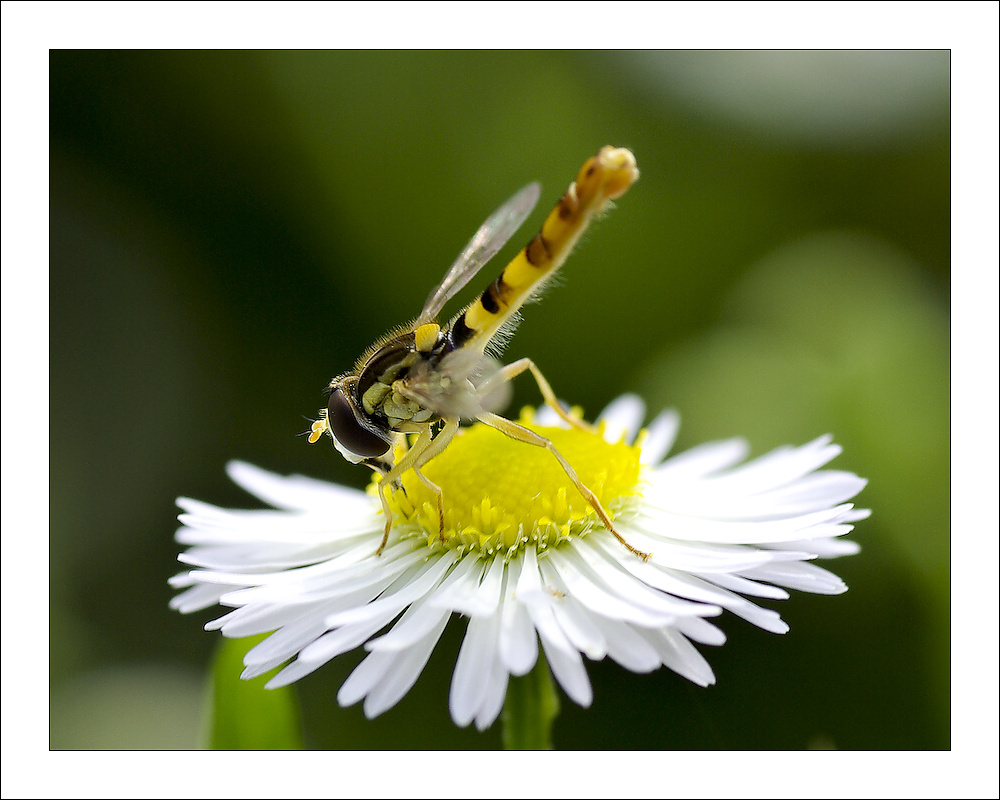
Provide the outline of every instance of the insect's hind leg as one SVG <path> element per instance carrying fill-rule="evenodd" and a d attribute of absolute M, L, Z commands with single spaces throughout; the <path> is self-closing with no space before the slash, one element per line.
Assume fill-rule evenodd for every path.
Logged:
<path fill-rule="evenodd" d="M 594 428 L 583 420 L 568 413 L 560 403 L 550 385 L 533 361 L 529 358 L 525 357 L 501 368 L 491 379 L 506 382 L 510 381 L 526 371 L 530 371 L 537 384 L 546 404 L 555 411 L 561 419 L 572 426 L 588 432 L 594 432 Z"/>
<path fill-rule="evenodd" d="M 520 442 L 545 448 L 552 453 L 579 492 L 594 510 L 605 526 L 626 549 L 644 561 L 648 560 L 651 555 L 634 547 L 617 532 L 609 515 L 595 494 L 580 479 L 572 466 L 549 439 L 517 423 L 492 413 L 484 412 L 476 417 L 481 422 Z M 530 364 L 529 359 L 522 359 Z"/>

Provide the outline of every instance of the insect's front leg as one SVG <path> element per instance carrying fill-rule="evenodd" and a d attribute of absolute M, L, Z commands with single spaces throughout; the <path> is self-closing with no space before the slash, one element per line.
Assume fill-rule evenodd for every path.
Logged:
<path fill-rule="evenodd" d="M 554 410 L 560 418 L 572 426 L 591 433 L 596 429 L 578 417 L 571 415 L 563 408 L 551 387 L 538 368 L 530 358 L 525 357 L 503 367 L 494 375 L 490 379 L 487 385 L 494 380 L 506 382 L 512 380 L 526 371 L 530 371 L 536 382 L 546 404 Z"/>
<path fill-rule="evenodd" d="M 392 523 L 392 515 L 386 494 L 386 489 L 398 486 L 401 476 L 409 469 L 414 469 L 418 477 L 437 497 L 439 520 L 439 532 L 443 533 L 444 526 L 443 493 L 439 487 L 429 480 L 418 469 L 442 452 L 454 437 L 459 427 L 460 419 L 445 419 L 445 424 L 437 436 L 433 436 L 432 426 L 428 425 L 423 428 L 410 448 L 380 480 L 378 489 L 380 499 L 386 519 L 383 538 L 375 554 L 380 555 L 387 543 Z"/>
<path fill-rule="evenodd" d="M 376 551 L 376 555 L 380 555 L 387 543 L 393 519 L 386 492 L 387 489 L 394 489 L 400 486 L 400 478 L 413 464 L 422 452 L 432 444 L 432 432 L 429 426 L 422 430 L 413 444 L 391 469 L 384 473 L 378 485 L 378 492 L 385 518 L 384 534 L 380 544 Z"/>

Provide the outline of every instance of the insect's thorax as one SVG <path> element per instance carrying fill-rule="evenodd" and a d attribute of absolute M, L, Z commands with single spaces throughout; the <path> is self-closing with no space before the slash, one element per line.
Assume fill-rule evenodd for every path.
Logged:
<path fill-rule="evenodd" d="M 434 325 L 400 334 L 383 343 L 360 367 L 354 390 L 354 396 L 360 410 L 374 422 L 392 431 L 406 431 L 412 428 L 407 423 L 421 425 L 439 418 L 437 414 L 405 390 L 406 380 L 418 370 L 434 369 L 444 355 L 452 349 L 447 333 Z"/>

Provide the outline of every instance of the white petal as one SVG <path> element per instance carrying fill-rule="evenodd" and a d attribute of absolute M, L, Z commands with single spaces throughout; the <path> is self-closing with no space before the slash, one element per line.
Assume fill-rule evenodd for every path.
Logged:
<path fill-rule="evenodd" d="M 842 503 L 852 498 L 865 488 L 868 481 L 852 473 L 836 470 L 823 470 L 800 478 L 780 488 L 768 492 L 766 496 L 784 513 L 802 513 Z"/>
<path fill-rule="evenodd" d="M 479 586 L 481 577 L 484 573 L 486 564 L 473 555 L 468 555 L 458 560 L 454 568 L 445 578 L 437 588 L 430 601 L 437 607 L 452 610 L 458 607 L 466 607 L 474 603 L 474 598 Z"/>
<path fill-rule="evenodd" d="M 368 643 L 365 647 L 373 652 L 359 664 L 338 691 L 338 701 L 343 706 L 351 705 L 372 692 L 378 683 L 384 679 L 397 682 L 401 687 L 409 675 L 415 681 L 430 655 L 450 617 L 448 612 L 433 608 L 424 600 L 411 606 L 386 636 Z M 381 696 L 373 701 L 373 708 L 386 701 L 391 694 Z M 394 647 L 378 647 L 374 645 L 393 639 Z M 409 687 L 405 687 L 390 705 L 394 705 Z M 397 671 L 386 679 L 391 670 Z"/>
<path fill-rule="evenodd" d="M 227 464 L 226 471 L 233 481 L 247 491 L 276 508 L 288 510 L 315 510 L 322 507 L 334 507 L 338 509 L 347 504 L 364 502 L 370 509 L 371 499 L 365 492 L 299 475 L 280 476 L 245 462 L 232 461 Z"/>
<path fill-rule="evenodd" d="M 551 553 L 546 562 L 546 569 L 550 566 L 557 572 L 568 592 L 584 606 L 594 612 L 620 620 L 651 627 L 669 623 L 674 617 L 669 614 L 660 614 L 643 607 L 634 605 L 630 602 L 631 598 L 624 599 L 616 595 L 593 570 L 581 569 L 582 560 L 570 560 L 561 554 Z M 535 606 L 531 605 L 529 611 Z"/>
<path fill-rule="evenodd" d="M 714 673 L 706 660 L 683 635 L 668 627 L 656 630 L 638 630 L 640 634 L 655 647 L 661 658 L 664 665 L 700 686 L 707 686 L 715 683 Z"/>
<path fill-rule="evenodd" d="M 235 510 L 221 509 L 206 503 L 182 497 L 177 499 L 177 505 L 184 510 L 177 518 L 186 527 L 177 532 L 182 543 L 208 544 L 243 543 L 260 540 L 317 543 L 326 543 L 348 538 L 373 530 L 375 520 L 371 502 L 339 505 L 334 509 L 321 509 L 298 513 L 270 510 Z M 335 528 L 331 524 L 331 517 L 336 523 Z"/>
<path fill-rule="evenodd" d="M 265 689 L 271 689 L 280 688 L 291 684 L 310 674 L 323 664 L 314 664 L 308 665 L 296 660 L 289 664 L 265 683 Z M 240 674 L 242 679 L 250 679 L 251 676 L 247 674 L 247 670 Z"/>
<path fill-rule="evenodd" d="M 554 599 L 551 606 L 555 620 L 573 646 L 592 660 L 600 660 L 607 654 L 606 642 L 601 629 L 596 623 L 595 618 L 599 615 L 593 615 L 567 591 L 558 589 L 562 582 L 552 569 L 546 573 L 548 580 L 561 594 Z"/>
<path fill-rule="evenodd" d="M 201 584 L 195 586 L 176 596 L 170 600 L 169 607 L 186 614 L 201 610 L 217 603 L 226 590 L 217 586 Z M 189 581 L 192 573 L 184 573 L 184 580 Z M 171 585 L 178 587 L 183 583 L 171 581 Z"/>
<path fill-rule="evenodd" d="M 748 495 L 782 486 L 813 472 L 840 454 L 842 449 L 839 445 L 831 444 L 832 437 L 826 435 L 799 447 L 786 446 L 774 450 L 713 479 L 724 485 L 727 491 L 739 494 Z"/>
<path fill-rule="evenodd" d="M 870 509 L 863 509 L 855 508 L 848 511 L 843 515 L 842 522 L 854 522 L 866 519 L 870 517 L 872 513 Z"/>
<path fill-rule="evenodd" d="M 210 624 L 207 629 L 219 628 L 229 638 L 260 633 L 281 628 L 259 646 L 261 655 L 267 648 L 260 646 L 273 639 L 272 646 L 277 646 L 287 635 L 286 630 L 298 623 L 308 621 L 319 628 L 317 636 L 330 629 L 325 619 L 331 614 L 365 605 L 378 595 L 383 587 L 376 585 L 360 589 L 347 595 L 310 602 L 278 604 L 253 604 L 242 607 Z"/>
<path fill-rule="evenodd" d="M 550 427 L 556 427 L 565 429 L 570 426 L 558 415 L 554 409 L 547 405 L 542 405 L 534 411 L 533 422 L 539 426 Z M 561 403 L 564 408 L 569 408 L 569 404 Z"/>
<path fill-rule="evenodd" d="M 716 646 L 722 646 L 726 640 L 726 635 L 717 627 L 703 618 L 697 617 L 686 617 L 678 620 L 676 624 L 677 630 L 688 638 L 701 644 Z"/>
<path fill-rule="evenodd" d="M 636 521 L 634 525 L 650 534 L 658 528 L 669 532 L 670 538 L 683 540 L 729 544 L 753 544 L 800 539 L 823 538 L 849 532 L 852 527 L 840 524 L 841 515 L 851 509 L 849 505 L 836 507 L 788 518 L 754 521 L 719 520 L 668 511 L 648 506 L 643 508 L 643 518 Z"/>
<path fill-rule="evenodd" d="M 667 454 L 673 446 L 679 429 L 680 417 L 675 411 L 665 411 L 658 415 L 647 428 L 647 434 L 643 443 L 640 461 L 645 465 L 658 464 Z"/>
<path fill-rule="evenodd" d="M 847 591 L 847 587 L 839 577 L 815 565 L 802 562 L 790 562 L 773 564 L 751 570 L 743 573 L 748 577 L 807 592 L 819 594 L 840 594 Z"/>
<path fill-rule="evenodd" d="M 542 643 L 549 666 L 556 680 L 570 698 L 579 705 L 583 707 L 589 707 L 592 701 L 592 688 L 583 663 L 578 653 L 574 650 L 568 650 L 556 645 L 540 630 Z"/>
<path fill-rule="evenodd" d="M 731 575 L 716 573 L 701 576 L 714 584 L 744 595 L 781 600 L 788 599 L 789 595 L 784 589 L 767 584 L 753 581 L 739 575 Z"/>
<path fill-rule="evenodd" d="M 412 687 L 424 668 L 448 621 L 447 616 L 442 616 L 435 627 L 413 647 L 398 653 L 387 654 L 390 658 L 390 663 L 383 676 L 371 689 L 365 700 L 364 710 L 367 717 L 371 718 L 394 706 Z M 379 657 L 384 654 L 371 653 L 367 658 Z"/>
<path fill-rule="evenodd" d="M 506 696 L 509 676 L 506 670 L 498 660 L 494 659 L 492 663 L 492 670 L 486 681 L 486 691 L 474 721 L 478 730 L 483 731 L 491 725 L 496 719 L 503 707 Z"/>
<path fill-rule="evenodd" d="M 412 542 L 400 542 L 386 550 L 377 561 L 372 550 L 367 543 L 342 550 L 338 555 L 292 570 L 271 570 L 259 568 L 256 563 L 249 563 L 238 569 L 228 570 L 207 569 L 200 572 L 198 576 L 200 581 L 235 585 L 260 586 L 267 584 L 274 586 L 285 586 L 300 585 L 304 588 L 321 587 L 329 583 L 403 569 L 423 557 L 423 553 L 417 552 Z M 245 558 L 251 559 L 254 554 L 244 551 Z"/>
<path fill-rule="evenodd" d="M 722 478 L 687 481 L 665 480 L 655 473 L 650 480 L 650 488 L 645 495 L 649 505 L 670 513 L 704 517 L 717 520 L 747 521 L 780 519 L 822 510 L 851 498 L 863 488 L 866 482 L 850 474 L 829 470 L 804 477 L 790 484 L 753 494 L 747 494 L 727 486 Z M 843 521 L 851 521 L 846 514 Z"/>
<path fill-rule="evenodd" d="M 370 651 L 395 652 L 412 647 L 440 624 L 447 622 L 451 614 L 449 610 L 436 607 L 425 599 L 412 604 L 394 625 L 388 633 L 367 643 L 365 648 Z"/>
<path fill-rule="evenodd" d="M 674 599 L 666 596 L 633 579 L 622 563 L 614 558 L 609 558 L 606 551 L 591 546 L 586 540 L 578 539 L 571 546 L 552 553 L 551 560 L 559 568 L 564 581 L 570 573 L 574 582 L 574 594 L 582 582 L 578 579 L 585 579 L 602 592 L 612 596 L 632 609 L 631 621 L 652 626 L 670 622 L 679 609 Z M 606 616 L 621 616 L 609 610 Z"/>
<path fill-rule="evenodd" d="M 520 601 L 524 603 L 535 600 L 540 595 L 544 594 L 541 579 L 538 568 L 538 562 L 536 548 L 530 544 L 525 547 L 522 557 L 520 573 L 516 583 L 516 594 Z"/>
<path fill-rule="evenodd" d="M 305 646 L 314 641 L 327 630 L 323 621 L 324 607 L 319 607 L 311 613 L 303 614 L 288 624 L 273 633 L 248 651 L 243 658 L 245 666 L 253 668 L 259 674 L 263 674 L 279 664 L 293 657 Z"/>
<path fill-rule="evenodd" d="M 338 703 L 343 707 L 351 706 L 366 697 L 372 690 L 381 681 L 392 665 L 394 658 L 398 657 L 398 653 L 380 653 L 368 654 L 355 668 L 341 686 L 337 694 Z"/>
<path fill-rule="evenodd" d="M 440 582 L 457 557 L 456 551 L 448 550 L 439 556 L 431 558 L 424 564 L 416 565 L 402 575 L 379 597 L 363 606 L 359 606 L 332 614 L 327 617 L 326 623 L 330 627 L 361 622 L 378 617 L 394 617 L 413 602 L 430 593 Z"/>
<path fill-rule="evenodd" d="M 487 683 L 482 679 L 490 674 L 495 659 L 497 635 L 499 626 L 499 614 L 489 617 L 475 617 L 470 619 L 467 631 L 461 647 L 452 680 L 449 704 L 452 717 L 456 724 L 463 728 L 474 719 L 486 696 Z"/>
<path fill-rule="evenodd" d="M 715 604 L 717 595 L 711 590 L 702 591 L 679 582 L 675 576 L 685 573 L 657 563 L 655 556 L 648 561 L 630 557 L 623 558 L 618 562 L 621 569 L 647 586 L 665 593 L 663 597 L 676 615 L 717 616 L 723 610 Z M 621 544 L 609 537 L 590 537 L 590 543 L 604 551 L 607 556 L 613 559 L 620 556 L 622 549 Z"/>
<path fill-rule="evenodd" d="M 512 560 L 508 566 L 507 584 L 501 609 L 501 624 L 498 637 L 498 654 L 502 662 L 512 675 L 519 676 L 528 673 L 536 662 L 538 650 L 537 636 L 526 607 L 517 597 L 518 577 L 520 573 L 520 563 Z"/>
<path fill-rule="evenodd" d="M 537 562 L 534 557 L 534 547 L 527 547 L 525 551 L 525 557 L 517 585 L 517 596 L 526 609 L 532 623 L 539 636 L 549 647 L 561 650 L 568 654 L 575 654 L 576 650 L 566 637 L 555 618 L 552 608 L 553 596 L 547 587 L 542 589 L 542 576 Z"/>
<path fill-rule="evenodd" d="M 693 571 L 729 572 L 746 569 L 768 563 L 780 557 L 776 552 L 740 545 L 703 541 L 696 539 L 669 539 L 657 534 L 656 528 L 662 527 L 640 518 L 620 527 L 620 533 L 634 546 L 648 546 L 652 561 L 674 569 Z"/>
<path fill-rule="evenodd" d="M 602 632 L 606 643 L 608 656 L 617 663 L 633 672 L 640 673 L 650 672 L 660 666 L 661 660 L 655 648 L 644 638 L 637 633 L 631 625 L 594 615 L 593 619 Z"/>
<path fill-rule="evenodd" d="M 632 573 L 651 586 L 680 597 L 687 597 L 706 604 L 703 616 L 711 616 L 719 613 L 720 607 L 728 610 L 762 629 L 777 633 L 787 632 L 788 627 L 776 612 L 759 607 L 736 594 L 690 574 L 665 568 L 650 562 L 643 562 L 637 559 L 634 564 L 630 562 L 625 565 Z"/>
<path fill-rule="evenodd" d="M 806 542 L 801 541 L 769 543 L 763 546 L 769 548 L 778 548 L 792 550 L 801 550 L 821 558 L 833 558 L 857 554 L 861 549 L 860 545 L 854 541 L 837 538 L 820 538 Z"/>
<path fill-rule="evenodd" d="M 392 617 L 369 620 L 356 624 L 344 626 L 326 633 L 300 651 L 297 659 L 297 663 L 321 665 L 336 656 L 349 651 L 360 645 L 389 622 Z"/>
<path fill-rule="evenodd" d="M 267 603 L 244 605 L 207 624 L 205 630 L 220 630 L 227 638 L 239 638 L 274 631 L 304 617 L 317 614 L 321 620 L 324 615 L 346 604 L 367 602 L 374 594 L 357 593 L 352 596 L 340 597 L 335 600 L 289 604 L 271 604 Z"/>
<path fill-rule="evenodd" d="M 252 547 L 214 546 L 195 546 L 178 556 L 178 560 L 188 565 L 221 572 L 262 573 L 283 571 L 314 564 L 320 561 L 326 561 L 343 555 L 344 544 L 338 543 L 319 545 L 297 545 L 286 543 L 275 544 L 259 543 Z"/>
<path fill-rule="evenodd" d="M 495 611 L 499 602 L 505 565 L 502 558 L 497 557 L 493 559 L 483 575 L 477 587 L 464 596 L 456 596 L 453 606 L 453 610 L 471 617 L 492 615 Z"/>
<path fill-rule="evenodd" d="M 207 571 L 201 574 L 201 580 L 214 583 L 250 584 L 251 588 L 229 592 L 224 598 L 224 602 L 235 606 L 255 602 L 302 602 L 307 596 L 316 599 L 343 596 L 370 586 L 386 587 L 408 569 L 425 558 L 425 554 L 419 551 L 412 551 L 397 557 L 391 557 L 388 550 L 383 553 L 386 562 L 354 564 L 341 568 L 330 561 L 282 573 L 254 574 L 217 573 Z"/>
<path fill-rule="evenodd" d="M 601 412 L 598 419 L 606 424 L 604 435 L 605 440 L 611 443 L 616 443 L 623 440 L 630 443 L 634 441 L 645 414 L 645 404 L 636 394 L 626 394 L 618 397 Z"/>
<path fill-rule="evenodd" d="M 724 441 L 709 443 L 698 446 L 672 457 L 655 470 L 657 477 L 662 480 L 688 480 L 702 478 L 744 460 L 749 450 L 749 446 L 743 439 L 732 439 Z"/>

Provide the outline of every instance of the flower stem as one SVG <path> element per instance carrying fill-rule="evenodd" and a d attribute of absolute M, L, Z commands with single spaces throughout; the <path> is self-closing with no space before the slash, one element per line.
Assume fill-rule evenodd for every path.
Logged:
<path fill-rule="evenodd" d="M 502 715 L 504 748 L 508 750 L 553 750 L 551 733 L 552 725 L 559 711 L 559 700 L 545 657 L 540 653 L 534 668 L 524 676 L 510 678 Z"/>

